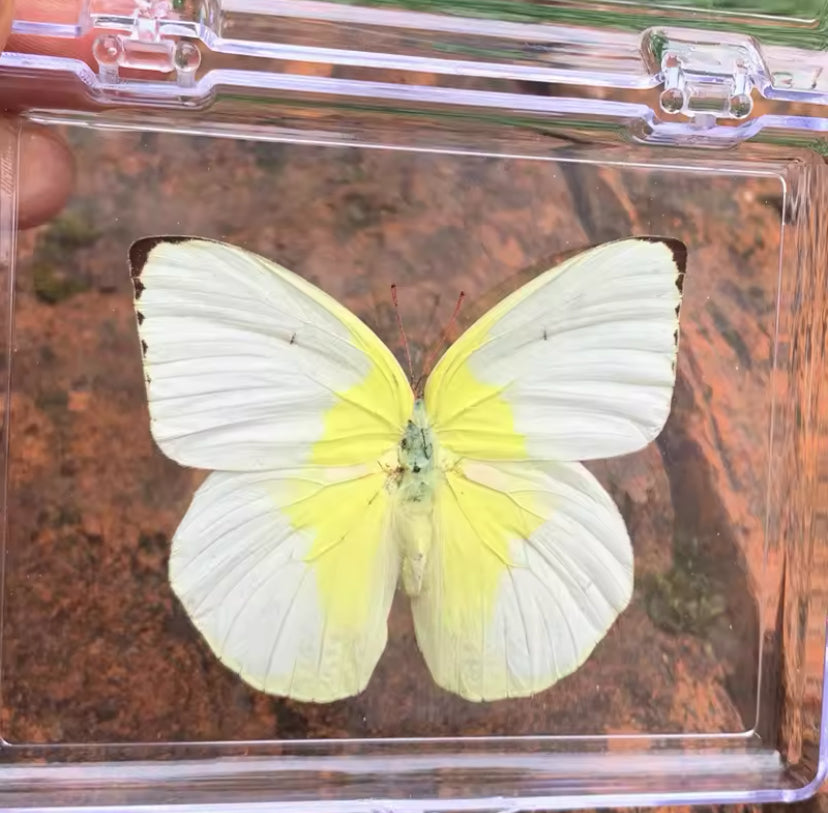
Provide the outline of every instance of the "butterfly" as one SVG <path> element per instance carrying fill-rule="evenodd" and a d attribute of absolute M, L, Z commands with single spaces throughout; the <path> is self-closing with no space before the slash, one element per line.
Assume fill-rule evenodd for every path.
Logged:
<path fill-rule="evenodd" d="M 212 470 L 196 493 L 172 540 L 169 567 L 171 587 L 217 657 L 251 686 L 268 693 L 324 703 L 363 691 L 387 643 L 387 617 L 399 583 L 410 598 L 417 643 L 436 684 L 471 701 L 528 696 L 543 690 L 581 666 L 632 598 L 634 554 L 624 520 L 610 496 L 581 462 L 639 451 L 657 436 L 669 415 L 674 387 L 685 245 L 672 239 L 629 238 L 591 248 L 542 273 L 491 308 L 450 346 L 416 393 L 392 352 L 356 315 L 300 276 L 243 248 L 201 238 L 151 237 L 134 242 L 129 253 L 152 433 L 163 454 L 185 466 Z"/>

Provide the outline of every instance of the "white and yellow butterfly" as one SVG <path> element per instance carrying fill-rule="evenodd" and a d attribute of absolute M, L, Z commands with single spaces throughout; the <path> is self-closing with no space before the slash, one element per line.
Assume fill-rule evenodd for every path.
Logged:
<path fill-rule="evenodd" d="M 525 696 L 541 691 L 580 666 L 631 599 L 634 558 L 624 521 L 609 495 L 579 461 L 625 454 L 642 448 L 659 434 L 669 413 L 675 377 L 680 286 L 687 250 L 677 241 L 648 238 L 620 240 L 591 249 L 547 271 L 507 297 L 470 327 L 438 362 L 419 396 L 388 348 L 351 312 L 308 282 L 270 261 L 231 245 L 197 238 L 145 238 L 132 245 L 130 256 L 153 436 L 165 454 L 183 465 L 214 470 L 199 488 L 171 543 L 171 586 L 217 657 L 255 688 L 301 700 L 330 701 L 363 691 L 387 642 L 387 619 L 398 580 L 411 598 L 417 641 L 436 683 L 472 701 Z"/>

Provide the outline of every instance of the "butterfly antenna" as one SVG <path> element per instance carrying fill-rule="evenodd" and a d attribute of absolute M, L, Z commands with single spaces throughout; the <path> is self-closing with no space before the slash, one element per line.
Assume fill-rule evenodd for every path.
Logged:
<path fill-rule="evenodd" d="M 399 309 L 396 284 L 391 284 L 391 296 L 402 343 L 405 351 L 406 358 L 409 374 L 409 379 L 413 384 L 414 377 L 412 361 L 409 343 L 407 337 L 404 327 Z"/>
<path fill-rule="evenodd" d="M 423 379 L 430 373 L 436 356 L 443 346 L 450 342 L 450 332 L 455 324 L 463 301 L 465 297 L 465 293 L 461 289 L 451 317 L 442 332 L 440 343 L 435 346 L 427 358 L 423 370 Z"/>

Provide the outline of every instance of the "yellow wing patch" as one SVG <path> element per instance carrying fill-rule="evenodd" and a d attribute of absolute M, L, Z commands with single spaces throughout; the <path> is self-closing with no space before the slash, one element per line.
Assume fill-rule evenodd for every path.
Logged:
<path fill-rule="evenodd" d="M 436 578 L 436 584 L 430 583 L 430 589 L 439 591 L 441 607 L 440 615 L 448 631 L 465 636 L 470 626 L 483 629 L 490 621 L 500 581 L 507 568 L 521 565 L 514 555 L 543 521 L 530 494 L 510 494 L 467 478 L 459 469 L 446 472 L 444 485 L 439 486 L 435 498 L 435 535 L 442 543 L 435 555 L 435 562 L 439 559 L 439 569 L 433 568 L 429 578 Z"/>
<path fill-rule="evenodd" d="M 311 535 L 312 543 L 304 559 L 314 570 L 323 613 L 339 627 L 354 631 L 359 630 L 382 602 L 375 588 L 387 582 L 387 571 L 395 565 L 387 560 L 396 556 L 388 542 L 388 498 L 384 488 L 385 474 L 373 472 L 357 478 L 333 482 L 326 481 L 323 473 L 318 479 L 306 478 L 289 480 L 286 487 L 290 496 L 284 511 L 294 529 Z M 285 495 L 279 494 L 276 499 L 283 500 Z"/>
<path fill-rule="evenodd" d="M 516 431 L 514 414 L 511 406 L 501 395 L 502 387 L 487 384 L 477 379 L 464 360 L 451 365 L 438 366 L 426 382 L 425 401 L 430 421 L 441 445 L 462 458 L 467 456 L 479 459 L 523 460 L 529 457 L 524 436 Z M 444 380 L 451 377 L 451 397 L 445 397 Z M 462 413 L 462 421 L 454 420 Z"/>
<path fill-rule="evenodd" d="M 310 461 L 313 465 L 330 466 L 350 466 L 370 460 L 378 460 L 399 442 L 413 405 L 413 394 L 405 379 L 392 378 L 390 382 L 388 372 L 383 365 L 384 358 L 371 358 L 373 364 L 366 378 L 354 386 L 336 394 L 338 400 L 323 416 L 323 436 L 312 446 Z"/>

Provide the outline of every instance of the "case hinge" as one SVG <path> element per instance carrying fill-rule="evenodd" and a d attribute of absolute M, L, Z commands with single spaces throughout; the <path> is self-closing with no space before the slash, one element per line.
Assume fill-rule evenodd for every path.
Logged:
<path fill-rule="evenodd" d="M 169 33 L 189 33 L 186 28 L 177 32 L 174 27 L 178 16 L 174 11 L 170 0 L 134 0 L 134 11 L 130 18 L 98 15 L 95 22 L 97 27 L 111 29 L 97 37 L 93 45 L 93 55 L 98 65 L 99 79 L 105 83 L 118 83 L 121 69 L 139 70 L 167 73 L 175 71 L 178 85 L 185 87 L 193 86 L 201 60 L 201 53 L 193 41 L 180 37 L 171 37 Z M 130 20 L 128 30 L 123 30 L 125 18 Z"/>
<path fill-rule="evenodd" d="M 643 52 L 654 79 L 664 85 L 658 100 L 662 112 L 672 115 L 681 114 L 693 120 L 695 130 L 707 123 L 712 126 L 721 120 L 745 120 L 753 111 L 753 90 L 761 91 L 767 84 L 767 71 L 754 41 L 749 37 L 712 32 L 690 31 L 675 29 L 652 29 L 644 34 Z"/>

